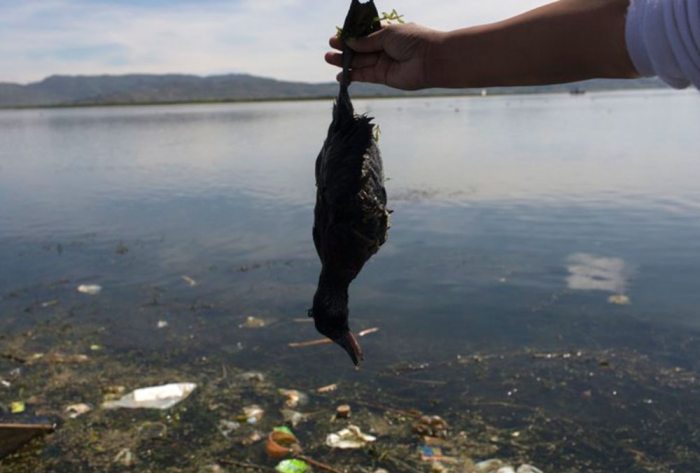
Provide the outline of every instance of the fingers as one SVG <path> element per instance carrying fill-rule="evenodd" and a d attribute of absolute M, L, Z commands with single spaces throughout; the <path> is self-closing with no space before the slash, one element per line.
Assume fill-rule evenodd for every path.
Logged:
<path fill-rule="evenodd" d="M 350 82 L 361 82 L 372 83 L 385 84 L 386 82 L 383 77 L 378 74 L 376 68 L 372 67 L 366 67 L 368 68 L 355 69 L 350 71 Z M 340 82 L 342 78 L 342 72 L 336 76 L 336 80 Z"/>
<path fill-rule="evenodd" d="M 351 68 L 361 68 L 373 66 L 378 62 L 380 54 L 378 53 L 369 53 L 367 54 L 355 54 L 351 63 Z M 330 64 L 338 67 L 342 67 L 342 53 L 334 52 L 329 52 L 325 54 L 325 60 Z"/>
<path fill-rule="evenodd" d="M 365 37 L 356 39 L 348 39 L 347 44 L 354 50 L 363 53 L 370 53 L 383 51 L 385 42 L 387 35 L 387 33 L 391 28 L 385 27 Z"/>
<path fill-rule="evenodd" d="M 347 40 L 347 45 L 357 52 L 366 53 L 379 52 L 383 50 L 385 41 L 388 33 L 392 29 L 389 27 L 385 27 L 363 38 L 355 39 L 351 38 Z M 333 49 L 342 50 L 344 46 L 344 42 L 338 36 L 334 36 L 329 39 L 329 44 Z"/>
<path fill-rule="evenodd" d="M 342 50 L 343 48 L 343 41 L 336 35 L 334 36 L 333 36 L 329 39 L 329 43 L 330 47 L 331 47 L 338 50 Z"/>

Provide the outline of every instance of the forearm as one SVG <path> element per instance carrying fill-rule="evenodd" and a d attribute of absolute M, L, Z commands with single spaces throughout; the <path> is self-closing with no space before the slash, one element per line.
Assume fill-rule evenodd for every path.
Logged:
<path fill-rule="evenodd" d="M 431 87 L 478 87 L 550 84 L 597 78 L 625 78 L 636 77 L 637 73 L 629 57 L 625 41 L 625 21 L 629 0 L 561 0 L 505 21 L 479 27 L 462 29 L 442 34 L 426 56 L 426 80 Z"/>

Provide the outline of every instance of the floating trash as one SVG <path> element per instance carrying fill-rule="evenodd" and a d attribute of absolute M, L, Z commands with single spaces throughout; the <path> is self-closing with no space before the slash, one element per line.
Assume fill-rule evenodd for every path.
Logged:
<path fill-rule="evenodd" d="M 282 473 L 311 473 L 311 467 L 305 462 L 301 460 L 295 459 L 290 460 L 285 460 L 281 462 L 276 466 L 275 471 Z"/>
<path fill-rule="evenodd" d="M 65 408 L 65 411 L 69 418 L 74 419 L 78 417 L 91 411 L 92 407 L 90 405 L 83 403 L 79 403 L 81 404 L 76 404 L 70 405 Z"/>
<path fill-rule="evenodd" d="M 89 295 L 97 295 L 102 291 L 102 287 L 96 284 L 90 285 L 83 284 L 78 286 L 77 289 L 78 292 Z"/>
<path fill-rule="evenodd" d="M 10 413 L 15 414 L 20 414 L 25 412 L 26 410 L 26 406 L 25 402 L 21 401 L 10 402 Z"/>
<path fill-rule="evenodd" d="M 122 408 L 142 408 L 166 410 L 176 405 L 185 399 L 196 389 L 197 385 L 193 383 L 176 383 L 160 386 L 150 387 L 138 389 L 115 401 L 108 401 L 103 403 L 102 407 L 107 409 Z"/>
<path fill-rule="evenodd" d="M 223 419 L 219 421 L 218 428 L 221 433 L 224 437 L 229 438 L 232 433 L 238 430 L 242 425 L 238 422 Z"/>
<path fill-rule="evenodd" d="M 291 408 L 296 408 L 297 406 L 306 404 L 308 401 L 308 397 L 306 394 L 296 390 L 279 389 L 278 392 L 287 398 L 285 402 L 285 406 Z"/>
<path fill-rule="evenodd" d="M 239 325 L 239 328 L 257 329 L 267 327 L 267 321 L 261 318 L 256 317 L 252 316 L 248 316 L 245 321 Z"/>
<path fill-rule="evenodd" d="M 501 460 L 497 459 L 490 459 L 479 462 L 475 465 L 476 473 L 498 473 L 502 467 L 508 466 Z"/>
<path fill-rule="evenodd" d="M 329 384 L 331 385 L 324 386 L 317 389 L 317 392 L 323 394 L 333 392 L 337 390 L 339 385 L 335 384 Z"/>
<path fill-rule="evenodd" d="M 33 439 L 38 436 L 53 432 L 56 426 L 53 422 L 43 418 L 27 418 L 23 417 L 20 421 L 12 417 L 6 418 L 0 417 L 0 459 L 14 452 Z"/>
<path fill-rule="evenodd" d="M 336 418 L 342 419 L 346 419 L 350 417 L 351 413 L 351 406 L 346 404 L 342 404 L 344 405 L 339 405 L 336 409 Z"/>
<path fill-rule="evenodd" d="M 517 469 L 516 473 L 543 473 L 541 470 L 531 465 L 527 464 L 523 464 Z"/>
<path fill-rule="evenodd" d="M 376 441 L 376 437 L 362 433 L 359 427 L 350 424 L 347 428 L 335 433 L 329 434 L 326 439 L 326 445 L 332 448 L 347 449 L 356 449 L 361 448 L 372 442 Z"/>
<path fill-rule="evenodd" d="M 279 459 L 301 452 L 301 448 L 298 440 L 294 434 L 287 427 L 277 427 L 268 436 L 268 437 L 265 449 L 268 456 L 272 458 Z"/>
<path fill-rule="evenodd" d="M 255 371 L 249 371 L 251 372 L 246 372 L 239 375 L 239 378 L 245 381 L 250 382 L 260 383 L 265 381 L 265 376 L 263 373 Z"/>
<path fill-rule="evenodd" d="M 167 321 L 163 320 L 159 320 L 157 323 L 157 328 L 159 329 L 163 329 L 169 326 L 169 324 Z"/>
<path fill-rule="evenodd" d="M 419 450 L 420 456 L 422 461 L 427 462 L 437 462 L 446 461 L 453 462 L 457 460 L 454 458 L 448 457 L 444 455 L 441 448 L 427 445 L 419 446 Z"/>
<path fill-rule="evenodd" d="M 125 467 L 130 467 L 134 466 L 136 462 L 135 456 L 129 448 L 124 448 L 118 452 L 114 459 L 114 463 L 121 465 Z"/>
<path fill-rule="evenodd" d="M 445 420 L 438 416 L 422 416 L 413 426 L 413 432 L 420 435 L 425 436 L 441 438 L 447 438 L 448 423 Z"/>
<path fill-rule="evenodd" d="M 253 425 L 258 423 L 263 417 L 265 412 L 260 406 L 256 405 L 252 405 L 243 408 L 243 413 L 242 419 L 249 424 Z"/>
<path fill-rule="evenodd" d="M 629 305 L 631 301 L 629 297 L 623 294 L 616 294 L 608 297 L 608 302 L 612 304 L 619 305 Z"/>
<path fill-rule="evenodd" d="M 195 287 L 198 286 L 198 282 L 192 278 L 186 275 L 182 275 L 184 276 L 181 276 L 181 279 L 191 287 Z"/>
<path fill-rule="evenodd" d="M 300 424 L 309 420 L 309 415 L 289 409 L 282 409 L 281 413 L 285 422 L 291 424 L 293 428 Z"/>

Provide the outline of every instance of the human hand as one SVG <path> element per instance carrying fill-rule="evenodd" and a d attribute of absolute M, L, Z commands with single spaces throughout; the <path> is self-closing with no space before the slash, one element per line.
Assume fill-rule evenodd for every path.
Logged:
<path fill-rule="evenodd" d="M 355 53 L 351 64 L 350 81 L 378 83 L 405 90 L 413 90 L 431 87 L 431 73 L 426 66 L 431 49 L 439 40 L 441 33 L 437 31 L 412 23 L 387 25 L 378 31 L 364 38 L 348 40 L 347 44 Z M 342 68 L 342 53 L 337 51 L 325 53 L 325 61 L 331 64 Z M 330 39 L 330 47 L 342 51 L 344 45 L 342 40 L 335 36 Z M 340 81 L 341 73 L 337 77 Z"/>

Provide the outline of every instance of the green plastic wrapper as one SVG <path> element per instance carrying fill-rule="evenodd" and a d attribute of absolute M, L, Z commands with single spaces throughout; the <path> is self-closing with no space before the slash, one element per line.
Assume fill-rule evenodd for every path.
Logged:
<path fill-rule="evenodd" d="M 296 459 L 291 460 L 285 460 L 281 462 L 277 465 L 276 470 L 281 473 L 311 473 L 311 468 L 306 462 Z"/>
<path fill-rule="evenodd" d="M 292 430 L 286 426 L 280 426 L 279 427 L 275 427 L 274 426 L 273 431 L 283 432 L 292 435 L 294 435 Z"/>

